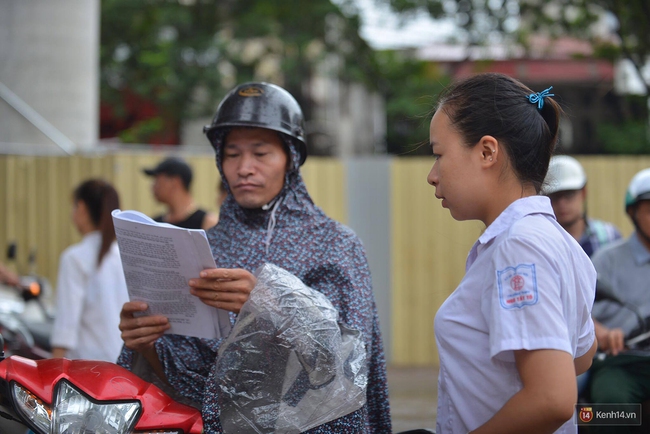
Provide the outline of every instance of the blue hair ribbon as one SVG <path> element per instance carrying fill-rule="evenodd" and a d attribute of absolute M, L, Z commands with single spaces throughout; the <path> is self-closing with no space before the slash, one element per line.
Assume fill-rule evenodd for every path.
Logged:
<path fill-rule="evenodd" d="M 538 106 L 538 110 L 542 110 L 544 103 L 544 98 L 547 97 L 551 97 L 556 95 L 549 93 L 553 86 L 552 86 L 540 92 L 534 93 L 533 93 L 528 96 L 528 99 L 530 103 L 539 105 Z"/>

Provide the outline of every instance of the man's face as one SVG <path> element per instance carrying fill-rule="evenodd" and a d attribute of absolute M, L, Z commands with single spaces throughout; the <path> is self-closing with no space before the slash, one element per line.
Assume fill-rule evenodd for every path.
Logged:
<path fill-rule="evenodd" d="M 152 185 L 152 192 L 156 200 L 161 203 L 167 203 L 170 197 L 173 193 L 174 185 L 179 180 L 175 177 L 162 173 L 158 173 L 160 174 L 155 175 Z"/>
<path fill-rule="evenodd" d="M 238 127 L 232 129 L 225 138 L 223 146 L 222 163 L 223 171 L 235 200 L 240 206 L 251 209 L 259 208 L 268 203 L 279 194 L 283 187 L 288 158 L 279 135 L 273 131 L 261 128 L 248 128 Z"/>
<path fill-rule="evenodd" d="M 586 188 L 579 190 L 568 190 L 560 191 L 550 194 L 549 195 L 553 209 L 559 224 L 565 228 L 572 225 L 582 218 L 584 213 L 584 202 L 586 198 Z"/>
<path fill-rule="evenodd" d="M 634 220 L 635 219 L 637 224 L 641 230 L 646 236 L 650 236 L 650 200 L 642 200 L 635 206 L 631 208 L 628 212 Z"/>

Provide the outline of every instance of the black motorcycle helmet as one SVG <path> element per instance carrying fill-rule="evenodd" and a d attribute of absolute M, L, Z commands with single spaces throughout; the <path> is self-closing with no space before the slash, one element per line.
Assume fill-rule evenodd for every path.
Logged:
<path fill-rule="evenodd" d="M 239 85 L 230 91 L 222 100 L 210 125 L 205 126 L 203 130 L 213 147 L 215 146 L 215 138 L 220 129 L 226 127 L 256 127 L 270 129 L 287 135 L 291 137 L 300 155 L 300 166 L 304 163 L 307 157 L 307 151 L 304 133 L 304 117 L 300 106 L 293 96 L 286 90 L 276 85 L 262 82 L 250 82 Z"/>

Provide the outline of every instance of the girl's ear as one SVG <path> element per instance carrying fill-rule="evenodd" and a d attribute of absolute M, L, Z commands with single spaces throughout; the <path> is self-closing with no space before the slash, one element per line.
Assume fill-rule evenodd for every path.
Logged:
<path fill-rule="evenodd" d="M 481 158 L 482 163 L 487 166 L 493 166 L 498 161 L 499 153 L 499 144 L 497 140 L 492 136 L 486 135 L 481 138 L 477 146 L 480 152 Z"/>

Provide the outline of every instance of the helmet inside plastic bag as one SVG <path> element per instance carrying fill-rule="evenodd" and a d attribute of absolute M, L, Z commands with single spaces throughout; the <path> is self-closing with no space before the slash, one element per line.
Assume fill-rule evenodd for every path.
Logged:
<path fill-rule="evenodd" d="M 339 322 L 338 312 L 324 295 L 306 286 L 300 279 L 283 269 L 271 264 L 266 264 L 256 269 L 257 284 L 244 305 L 230 334 L 219 350 L 216 375 L 220 392 L 219 401 L 221 409 L 220 419 L 224 433 L 299 433 L 339 418 L 362 407 L 366 400 L 367 372 L 366 352 L 361 333 Z"/>

